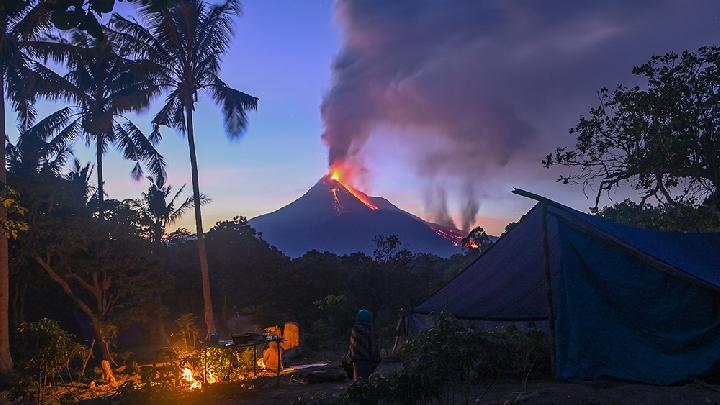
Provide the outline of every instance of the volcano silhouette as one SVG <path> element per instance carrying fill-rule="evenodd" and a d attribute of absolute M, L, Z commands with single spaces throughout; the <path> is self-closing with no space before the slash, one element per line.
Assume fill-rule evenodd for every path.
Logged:
<path fill-rule="evenodd" d="M 372 254 L 375 247 L 373 240 L 378 235 L 397 235 L 402 243 L 402 247 L 417 253 L 431 253 L 445 258 L 461 251 L 456 245 L 462 236 L 458 230 L 427 222 L 397 207 L 383 197 L 371 197 L 330 177 L 326 176 L 321 179 L 302 196 L 291 203 L 273 212 L 253 218 L 249 222 L 257 231 L 261 232 L 263 239 L 275 246 L 290 257 L 298 257 L 311 250 L 327 251 L 339 254 L 347 254 L 357 252 Z"/>

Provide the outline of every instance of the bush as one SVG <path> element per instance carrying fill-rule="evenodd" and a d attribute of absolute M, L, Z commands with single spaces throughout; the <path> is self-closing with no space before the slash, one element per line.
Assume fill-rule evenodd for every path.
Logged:
<path fill-rule="evenodd" d="M 65 331 L 53 320 L 44 318 L 36 322 L 21 324 L 18 328 L 14 347 L 17 370 L 19 374 L 19 379 L 17 387 L 19 395 L 27 394 L 34 388 L 39 398 L 43 395 L 43 387 L 71 382 L 80 377 L 84 374 L 86 363 L 91 354 L 91 349 L 75 341 L 74 336 Z"/>
<path fill-rule="evenodd" d="M 512 375 L 521 378 L 524 385 L 533 371 L 549 363 L 549 353 L 544 333 L 536 329 L 519 329 L 512 327 L 497 328 L 475 331 L 467 328 L 450 314 L 442 313 L 435 317 L 433 326 L 405 343 L 401 355 L 403 366 L 400 371 L 385 376 L 374 374 L 367 380 L 356 381 L 342 396 L 330 396 L 320 395 L 305 399 L 300 398 L 296 403 L 319 404 L 349 403 L 366 404 L 386 403 L 411 404 L 426 402 L 455 403 L 458 389 L 462 384 L 477 383 L 484 378 L 502 375 Z"/>

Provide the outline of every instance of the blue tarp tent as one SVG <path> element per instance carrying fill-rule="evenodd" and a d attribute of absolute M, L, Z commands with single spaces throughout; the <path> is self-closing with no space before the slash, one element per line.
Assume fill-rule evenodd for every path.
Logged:
<path fill-rule="evenodd" d="M 582 213 L 544 198 L 519 190 L 518 194 L 537 199 L 539 203 L 513 228 L 459 275 L 417 307 L 411 317 L 418 323 L 426 314 L 447 310 L 460 319 L 496 324 L 533 322 L 547 325 L 553 340 L 555 372 L 559 377 L 571 380 L 582 380 L 606 377 L 656 384 L 672 384 L 711 372 L 720 362 L 720 234 L 701 234 L 652 231 L 616 224 L 603 218 Z"/>

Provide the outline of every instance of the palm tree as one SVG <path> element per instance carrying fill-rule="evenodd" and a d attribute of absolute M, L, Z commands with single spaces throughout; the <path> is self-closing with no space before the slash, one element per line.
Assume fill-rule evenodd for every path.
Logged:
<path fill-rule="evenodd" d="M 29 1 L 3 1 L 0 7 L 0 136 L 6 137 L 5 118 L 5 102 L 7 97 L 11 103 L 11 107 L 18 113 L 18 120 L 21 128 L 26 129 L 31 125 L 35 117 L 33 103 L 38 94 L 50 95 L 56 93 L 58 76 L 45 67 L 34 62 L 29 51 L 32 47 L 31 43 L 49 27 L 49 14 L 44 2 L 37 0 Z M 12 359 L 10 353 L 8 311 L 9 287 L 8 238 L 3 235 L 0 239 L 0 374 L 8 374 L 12 369 Z M 4 189 L 7 179 L 6 162 L 6 147 L 4 138 L 0 144 L 0 181 L 0 187 Z M 0 206 L 0 221 L 4 221 L 7 214 L 5 208 Z"/>
<path fill-rule="evenodd" d="M 69 182 L 70 186 L 76 190 L 76 194 L 82 198 L 84 198 L 86 203 L 87 203 L 94 191 L 91 185 L 91 180 L 93 168 L 90 162 L 89 162 L 82 166 L 79 160 L 75 158 L 71 167 L 65 178 Z"/>
<path fill-rule="evenodd" d="M 141 110 L 148 106 L 150 100 L 160 89 L 152 79 L 154 64 L 141 60 L 130 60 L 117 55 L 115 46 L 106 34 L 101 38 L 94 38 L 80 31 L 75 31 L 69 43 L 60 38 L 56 42 L 36 43 L 35 52 L 46 59 L 51 58 L 65 63 L 68 69 L 65 79 L 63 95 L 78 104 L 62 108 L 54 114 L 56 128 L 62 128 L 61 135 L 69 140 L 82 135 L 87 145 L 94 144 L 96 154 L 97 204 L 100 221 L 104 218 L 104 189 L 103 156 L 110 146 L 114 146 L 128 159 L 136 162 L 131 172 L 132 177 L 137 180 L 142 179 L 143 171 L 139 161 L 145 161 L 156 178 L 164 176 L 164 159 L 150 141 L 134 123 L 125 117 L 126 113 Z"/>
<path fill-rule="evenodd" d="M 187 197 L 181 201 L 179 199 L 184 190 L 185 186 L 180 187 L 178 191 L 173 194 L 172 185 L 164 185 L 164 178 L 155 178 L 148 176 L 150 184 L 146 192 L 142 193 L 142 199 L 135 204 L 149 219 L 150 227 L 150 238 L 153 244 L 157 247 L 161 244 L 166 227 L 176 222 L 188 209 L 192 207 L 194 202 L 192 197 Z M 211 201 L 207 197 L 201 195 L 201 205 Z"/>
<path fill-rule="evenodd" d="M 156 61 L 163 69 L 157 84 L 169 91 L 164 105 L 153 119 L 154 128 L 151 138 L 160 140 L 159 126 L 173 127 L 187 136 L 191 166 L 191 173 L 199 260 L 202 279 L 204 306 L 204 319 L 208 334 L 214 333 L 215 329 L 205 241 L 201 213 L 201 196 L 199 184 L 193 120 L 193 114 L 200 90 L 208 91 L 216 102 L 222 106 L 226 131 L 230 138 L 239 138 L 247 124 L 246 112 L 257 108 L 257 98 L 230 87 L 219 77 L 221 59 L 228 47 L 233 35 L 233 18 L 242 12 L 238 0 L 229 0 L 217 5 L 208 5 L 204 0 L 179 0 L 171 7 L 154 7 L 148 4 L 140 9 L 140 14 L 146 24 L 131 21 L 115 13 L 111 19 L 111 24 L 117 32 L 113 39 L 124 49 L 131 50 L 144 59 Z"/>

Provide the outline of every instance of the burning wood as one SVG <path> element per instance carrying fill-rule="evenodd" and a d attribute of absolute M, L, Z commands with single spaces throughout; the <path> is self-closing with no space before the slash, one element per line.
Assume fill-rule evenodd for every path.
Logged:
<path fill-rule="evenodd" d="M 252 379 L 268 372 L 279 376 L 283 371 L 283 355 L 299 348 L 300 344 L 299 328 L 296 322 L 286 322 L 282 329 L 278 326 L 272 326 L 265 329 L 263 333 L 248 333 L 233 335 L 231 341 L 219 341 L 217 345 L 210 346 L 197 350 L 185 351 L 181 354 L 176 352 L 168 362 L 155 364 L 155 369 L 176 367 L 180 372 L 177 378 L 180 387 L 187 390 L 195 390 L 200 389 L 208 385 L 223 382 L 238 382 Z M 261 345 L 267 345 L 260 358 L 256 358 L 258 353 L 256 347 Z M 177 382 L 170 385 L 178 386 Z"/>

